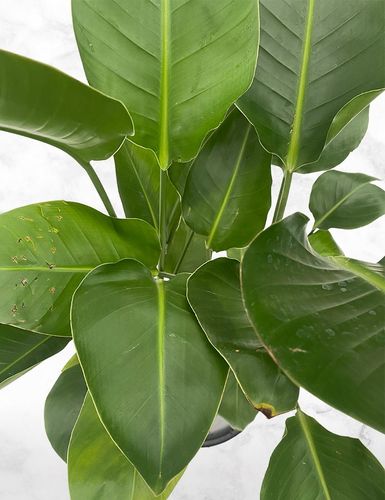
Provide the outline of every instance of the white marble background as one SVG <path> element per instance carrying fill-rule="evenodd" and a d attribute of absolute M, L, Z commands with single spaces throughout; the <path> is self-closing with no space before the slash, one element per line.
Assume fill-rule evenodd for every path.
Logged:
<path fill-rule="evenodd" d="M 65 350 L 0 392 L 0 500 L 70 500 L 66 483 L 66 466 L 51 449 L 44 432 L 43 411 L 45 397 L 72 351 L 70 347 Z M 246 431 L 230 442 L 215 448 L 200 450 L 172 495 L 172 500 L 258 500 L 262 480 L 271 453 L 283 434 L 285 417 L 279 417 L 269 422 L 260 414 Z M 79 201 L 103 209 L 85 173 L 70 158 L 60 151 L 34 141 L 0 132 L 0 212 L 34 202 L 57 199 Z M 84 77 L 71 26 L 70 0 L 0 0 L 0 47 L 49 63 L 82 80 Z M 384 135 L 385 97 L 381 97 L 372 105 L 370 129 L 362 144 L 340 167 L 344 171 L 360 171 L 383 179 L 385 171 L 385 142 Z M 302 409 L 314 416 L 328 429 L 339 434 L 357 437 L 385 464 L 385 436 L 336 411 L 307 393 L 302 393 L 301 398 Z M 334 231 L 336 238 L 348 255 L 365 260 L 376 260 L 383 256 L 385 245 L 384 220 L 355 231 Z M 300 210 L 306 212 L 310 188 L 317 175 L 298 176 L 295 180 L 288 211 Z M 98 163 L 97 169 L 113 196 L 114 202 L 118 201 L 111 161 Z M 273 190 L 277 193 L 277 181 Z"/>

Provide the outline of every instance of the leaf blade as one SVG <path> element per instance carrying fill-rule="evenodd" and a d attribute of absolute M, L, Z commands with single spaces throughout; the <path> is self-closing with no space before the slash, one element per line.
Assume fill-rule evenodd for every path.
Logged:
<path fill-rule="evenodd" d="M 12 53 L 0 50 L 0 63 L 3 69 L 0 85 L 3 93 L 0 130 L 22 135 L 45 142 L 61 149 L 84 162 L 106 159 L 117 150 L 127 135 L 133 132 L 131 119 L 125 107 L 119 102 L 49 66 Z M 24 110 L 29 109 L 27 119 Z M 106 120 L 107 115 L 110 119 Z"/>
<path fill-rule="evenodd" d="M 254 125 L 265 148 L 279 157 L 288 170 L 294 171 L 304 165 L 317 161 L 324 147 L 385 88 L 384 63 L 380 48 L 384 43 L 385 15 L 380 1 L 349 1 L 337 6 L 333 1 L 317 2 L 310 0 L 273 0 L 261 0 L 261 41 L 258 68 L 252 85 L 248 92 L 236 104 Z M 375 68 L 382 68 L 378 73 L 371 65 L 375 59 Z M 365 26 L 370 25 L 372 29 L 368 31 Z M 335 94 L 336 87 L 340 93 Z"/>
<path fill-rule="evenodd" d="M 81 204 L 58 201 L 38 204 L 22 207 L 0 215 L 0 232 L 2 243 L 0 250 L 0 284 L 7 293 L 0 305 L 0 322 L 37 332 L 56 335 L 70 336 L 69 311 L 72 294 L 83 278 L 91 269 L 103 263 L 119 260 L 126 257 L 141 258 L 150 266 L 155 268 L 159 255 L 159 243 L 155 230 L 145 222 L 136 219 L 122 220 L 109 217 L 91 208 Z"/>
<path fill-rule="evenodd" d="M 90 82 L 95 86 L 122 100 L 131 111 L 137 132 L 134 141 L 155 151 L 164 170 L 173 160 L 185 162 L 195 157 L 207 133 L 218 126 L 230 106 L 249 86 L 255 70 L 258 41 L 258 5 L 251 0 L 238 0 L 221 5 L 214 1 L 181 3 L 175 0 L 137 1 L 132 2 L 103 0 L 96 5 L 88 0 L 72 0 L 76 37 L 86 73 Z"/>
<path fill-rule="evenodd" d="M 138 470 L 155 493 L 161 494 L 170 480 L 184 468 L 202 444 L 217 412 L 227 376 L 227 368 L 208 343 L 189 307 L 185 296 L 186 276 L 182 274 L 159 286 L 146 268 L 136 260 L 126 260 L 118 263 L 101 266 L 90 273 L 74 295 L 72 310 L 72 325 L 75 344 L 88 386 L 102 421 L 113 439 Z M 183 437 L 186 444 L 183 451 L 174 452 Z M 113 333 L 107 339 L 105 333 L 107 324 Z M 94 312 L 91 319 L 87 312 L 91 305 Z M 103 375 L 101 379 L 97 366 L 103 366 Z M 197 413 L 192 410 L 198 406 L 203 410 Z M 189 394 L 188 401 L 183 398 L 187 390 Z M 108 349 L 100 348 L 107 341 Z"/>
<path fill-rule="evenodd" d="M 383 324 L 385 280 L 383 276 L 384 270 L 382 265 L 361 263 L 340 255 L 320 256 L 309 246 L 305 233 L 307 218 L 301 214 L 295 214 L 272 226 L 257 237 L 247 251 L 243 259 L 242 288 L 248 314 L 265 346 L 288 376 L 296 383 L 347 414 L 379 430 L 384 430 L 384 412 L 376 403 L 385 389 L 384 384 L 385 359 L 383 338 L 385 334 Z M 258 276 L 255 270 L 258 265 Z"/>
<path fill-rule="evenodd" d="M 22 330 L 8 325 L 0 324 L 0 387 L 2 387 L 46 359 L 59 352 L 65 347 L 69 340 L 65 339 L 54 338 Z"/>
<path fill-rule="evenodd" d="M 288 419 L 286 423 L 286 431 L 283 439 L 273 453 L 261 490 L 261 500 L 282 500 L 286 498 L 300 498 L 306 500 L 317 498 L 327 499 L 338 498 L 360 499 L 364 496 L 371 498 L 379 498 L 384 494 L 383 469 L 377 460 L 362 444 L 358 439 L 335 435 L 324 428 L 313 419 L 299 410 L 295 416 Z"/>

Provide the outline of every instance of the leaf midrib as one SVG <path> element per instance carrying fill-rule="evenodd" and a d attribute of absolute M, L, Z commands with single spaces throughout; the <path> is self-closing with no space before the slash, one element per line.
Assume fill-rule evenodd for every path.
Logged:
<path fill-rule="evenodd" d="M 251 129 L 251 124 L 248 124 L 242 144 L 232 175 L 220 207 L 216 216 L 214 220 L 209 234 L 207 240 L 207 247 L 210 248 L 219 226 L 219 224 L 223 216 L 236 180 L 244 155 L 247 143 Z"/>
<path fill-rule="evenodd" d="M 357 186 L 352 190 L 350 191 L 336 203 L 321 217 L 314 222 L 313 230 L 314 229 L 320 227 L 321 224 L 335 211 L 346 201 L 354 194 L 359 190 L 367 185 L 370 181 L 368 181 L 364 183 Z"/>
<path fill-rule="evenodd" d="M 21 272 L 25 271 L 42 272 L 46 272 L 53 273 L 51 272 L 64 273 L 87 273 L 93 269 L 98 265 L 96 264 L 93 266 L 57 266 L 51 267 L 47 264 L 46 266 L 17 266 L 19 267 L 11 266 L 4 266 L 0 267 L 0 272 Z"/>
<path fill-rule="evenodd" d="M 50 336 L 45 336 L 45 337 L 42 341 L 37 344 L 36 344 L 30 349 L 26 351 L 20 356 L 16 359 L 11 362 L 11 363 L 7 364 L 5 368 L 1 370 L 0 371 L 0 375 L 2 375 L 7 371 L 14 366 L 23 359 L 25 358 L 34 351 L 36 350 L 42 345 L 48 341 L 53 338 Z"/>
<path fill-rule="evenodd" d="M 158 376 L 158 387 L 159 409 L 160 440 L 159 461 L 159 478 L 161 478 L 164 451 L 165 431 L 165 358 L 164 354 L 165 342 L 165 327 L 166 329 L 165 312 L 166 307 L 165 300 L 165 288 L 163 279 L 158 279 L 156 282 L 158 297 L 158 318 L 157 341 Z"/>
<path fill-rule="evenodd" d="M 297 413 L 300 426 L 303 432 L 314 465 L 317 473 L 318 478 L 324 494 L 326 500 L 332 500 L 320 461 L 317 450 L 306 419 L 306 415 L 301 412 L 299 409 Z"/>
<path fill-rule="evenodd" d="M 302 55 L 300 73 L 294 117 L 288 150 L 286 158 L 286 166 L 291 173 L 296 169 L 299 155 L 304 107 L 308 77 L 311 53 L 312 39 L 314 20 L 315 0 L 309 0 L 308 7 L 305 31 L 305 36 Z"/>
<path fill-rule="evenodd" d="M 169 82 L 170 60 L 170 22 L 171 18 L 170 7 L 170 0 L 161 0 L 161 56 L 160 95 L 160 115 L 159 150 L 159 162 L 162 169 L 167 169 L 169 162 Z"/>

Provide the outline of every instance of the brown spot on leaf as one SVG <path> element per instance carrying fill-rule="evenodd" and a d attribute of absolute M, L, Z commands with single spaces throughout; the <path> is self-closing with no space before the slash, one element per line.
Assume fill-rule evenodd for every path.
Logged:
<path fill-rule="evenodd" d="M 28 280 L 25 278 L 24 277 L 21 281 L 21 285 L 24 287 L 26 287 L 28 284 Z"/>
<path fill-rule="evenodd" d="M 50 294 L 54 295 L 56 293 L 56 289 L 55 287 L 51 287 L 49 290 Z"/>

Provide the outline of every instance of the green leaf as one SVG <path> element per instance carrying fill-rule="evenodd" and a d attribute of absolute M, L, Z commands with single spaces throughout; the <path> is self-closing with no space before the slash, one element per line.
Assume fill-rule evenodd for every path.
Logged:
<path fill-rule="evenodd" d="M 195 233 L 187 226 L 183 219 L 181 219 L 178 227 L 172 237 L 168 245 L 165 263 L 165 271 L 171 273 L 175 274 L 183 272 L 193 272 L 201 265 L 209 260 L 210 260 L 212 252 L 206 248 L 204 237 Z"/>
<path fill-rule="evenodd" d="M 52 446 L 58 455 L 65 461 L 67 461 L 67 453 L 71 435 L 85 398 L 87 389 L 80 365 L 78 364 L 63 371 L 49 393 L 46 400 L 44 413 L 46 434 Z"/>
<path fill-rule="evenodd" d="M 383 56 L 383 49 L 385 42 L 385 13 L 382 0 L 345 0 L 341 3 L 330 0 L 261 0 L 261 40 L 257 71 L 251 89 L 237 102 L 240 108 L 256 128 L 262 143 L 267 150 L 279 156 L 288 170 L 293 171 L 306 164 L 316 161 L 324 148 L 376 97 L 385 86 L 385 60 Z"/>
<path fill-rule="evenodd" d="M 11 132 L 39 140 L 60 148 L 82 162 L 106 159 L 116 151 L 126 136 L 133 132 L 131 119 L 125 107 L 119 102 L 51 67 L 15 54 L 0 50 L 0 65 L 2 69 L 0 81 L 1 100 L 0 115 L 0 130 Z"/>
<path fill-rule="evenodd" d="M 379 217 L 385 214 L 385 191 L 378 187 L 370 183 L 376 179 L 360 173 L 349 173 L 334 171 L 324 173 L 318 178 L 313 186 L 311 194 L 309 207 L 315 219 L 314 228 L 328 229 L 333 228 L 352 229 L 366 225 L 372 222 Z"/>
<path fill-rule="evenodd" d="M 227 366 L 211 347 L 188 305 L 185 293 L 187 275 L 181 274 L 169 281 L 153 278 L 150 271 L 136 260 L 126 260 L 119 263 L 100 266 L 87 276 L 74 295 L 72 310 L 72 325 L 75 344 L 88 386 L 102 421 L 114 441 L 133 464 L 156 494 L 160 494 L 172 478 L 185 468 L 203 443 L 218 409 L 227 376 Z"/>
<path fill-rule="evenodd" d="M 98 0 L 72 0 L 74 26 L 80 52 L 88 79 L 92 85 L 123 101 L 132 114 L 136 131 L 134 142 L 155 150 L 162 168 L 166 169 L 173 160 L 188 161 L 196 156 L 207 133 L 218 126 L 231 104 L 248 89 L 254 75 L 258 46 L 259 30 L 258 3 L 253 0 L 234 0 L 224 4 L 215 0 L 203 0 L 182 2 L 178 0 Z"/>
<path fill-rule="evenodd" d="M 0 307 L 0 322 L 42 333 L 70 336 L 69 314 L 70 304 L 73 293 L 86 274 L 95 267 L 103 263 L 116 261 L 128 257 L 141 259 L 147 265 L 155 268 L 159 255 L 159 244 L 155 230 L 144 221 L 136 220 L 120 220 L 106 216 L 91 208 L 80 204 L 60 201 L 55 201 L 22 207 L 0 215 L 0 285 L 3 295 Z"/>
<path fill-rule="evenodd" d="M 367 130 L 369 122 L 369 106 L 365 108 L 342 129 L 341 132 L 336 135 L 333 140 L 326 145 L 318 160 L 310 164 L 306 164 L 298 169 L 297 172 L 303 174 L 321 171 L 324 170 L 328 170 L 337 166 L 343 162 L 353 150 L 357 148 L 361 142 Z"/>
<path fill-rule="evenodd" d="M 159 211 L 160 169 L 154 152 L 136 145 L 129 141 L 125 141 L 124 145 L 115 156 L 115 160 L 117 179 L 119 191 L 126 217 L 134 217 L 142 219 L 153 225 L 158 231 L 159 219 Z M 169 233 L 172 227 L 177 225 L 180 217 L 180 200 L 176 190 L 170 181 L 166 177 L 166 204 L 167 210 L 166 219 Z"/>
<path fill-rule="evenodd" d="M 385 332 L 383 319 L 385 311 L 385 288 L 384 267 L 380 264 L 366 264 L 339 255 L 321 257 L 308 244 L 306 236 L 307 217 L 297 213 L 272 226 L 257 237 L 247 250 L 242 263 L 242 285 L 243 295 L 248 314 L 265 346 L 281 367 L 294 382 L 343 412 L 383 432 L 385 428 L 384 408 L 379 403 L 385 391 Z"/>
<path fill-rule="evenodd" d="M 208 247 L 218 251 L 234 247 L 246 246 L 264 226 L 271 203 L 271 156 L 261 147 L 256 133 L 252 126 L 239 111 L 233 110 L 225 121 L 209 139 L 191 167 L 182 200 L 184 219 L 195 232 L 206 236 Z"/>
<path fill-rule="evenodd" d="M 71 438 L 68 458 L 69 476 L 69 487 L 72 500 L 136 500 L 150 500 L 154 499 L 163 500 L 167 499 L 180 477 L 175 478 L 164 493 L 160 496 L 155 496 L 135 469 L 113 442 L 100 421 L 90 396 L 88 395 L 85 401 Z"/>
<path fill-rule="evenodd" d="M 0 387 L 3 387 L 41 362 L 57 353 L 63 349 L 69 341 L 68 339 L 62 339 L 38 334 L 16 328 L 8 325 L 0 324 Z"/>
<path fill-rule="evenodd" d="M 227 361 L 234 373 L 241 387 L 254 407 L 265 414 L 268 418 L 293 409 L 298 399 L 298 388 L 294 386 L 280 370 L 263 347 L 254 330 L 247 316 L 242 300 L 239 276 L 239 261 L 224 258 L 220 258 L 207 263 L 199 268 L 190 278 L 188 282 L 188 299 L 201 325 L 212 344 Z"/>
<path fill-rule="evenodd" d="M 383 498 L 385 494 L 383 469 L 378 461 L 363 445 L 358 439 L 335 435 L 324 428 L 313 419 L 299 410 L 295 417 L 289 418 L 286 423 L 286 431 L 283 439 L 273 453 L 263 482 L 260 500 L 290 500 L 294 499 L 309 500 L 320 499 L 324 500 L 341 499 L 358 500 Z"/>
<path fill-rule="evenodd" d="M 309 235 L 309 242 L 313 249 L 319 254 L 325 256 L 340 256 L 344 254 L 341 249 L 337 244 L 329 231 L 321 230 L 317 230 L 316 232 Z"/>
<path fill-rule="evenodd" d="M 249 402 L 246 398 L 241 388 L 232 372 L 229 375 L 219 410 L 219 414 L 235 429 L 242 430 L 250 423 L 254 420 L 258 412 Z"/>

